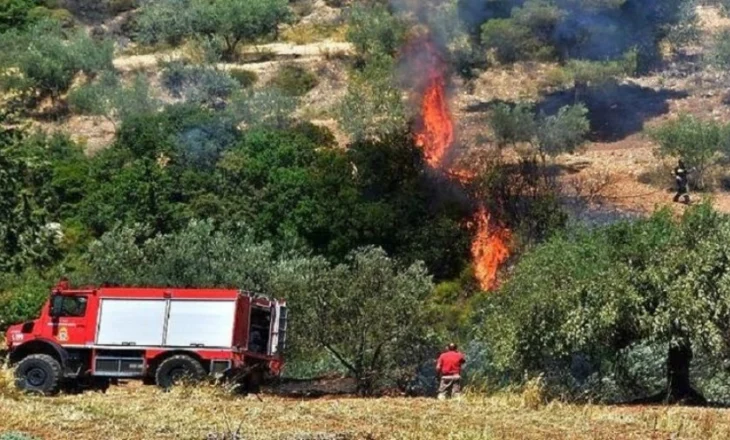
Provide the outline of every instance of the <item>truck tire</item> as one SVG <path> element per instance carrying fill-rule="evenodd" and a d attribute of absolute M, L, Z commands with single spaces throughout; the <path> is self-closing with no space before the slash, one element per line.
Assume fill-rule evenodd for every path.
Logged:
<path fill-rule="evenodd" d="M 59 391 L 62 374 L 62 369 L 60 364 L 56 359 L 49 355 L 43 354 L 28 355 L 20 361 L 15 369 L 16 385 L 19 388 L 26 391 L 39 393 L 45 395 L 51 395 L 55 394 Z"/>
<path fill-rule="evenodd" d="M 164 389 L 169 389 L 181 380 L 200 381 L 205 375 L 205 371 L 200 362 L 188 355 L 175 355 L 161 362 L 155 372 L 155 383 L 160 387 Z"/>

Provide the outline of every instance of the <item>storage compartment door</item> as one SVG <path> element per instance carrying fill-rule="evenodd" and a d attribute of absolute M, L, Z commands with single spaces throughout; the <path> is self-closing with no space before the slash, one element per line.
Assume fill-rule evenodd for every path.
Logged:
<path fill-rule="evenodd" d="M 177 347 L 211 347 L 228 348 L 232 347 L 235 311 L 235 301 L 205 301 L 183 300 L 171 300 L 167 334 L 165 345 Z"/>
<path fill-rule="evenodd" d="M 166 308 L 166 300 L 137 300 L 115 299 L 101 299 L 99 329 L 96 344 L 101 345 L 162 346 Z"/>

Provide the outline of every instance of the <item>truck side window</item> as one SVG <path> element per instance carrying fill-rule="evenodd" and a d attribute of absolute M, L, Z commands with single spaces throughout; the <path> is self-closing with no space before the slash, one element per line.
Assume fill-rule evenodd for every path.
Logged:
<path fill-rule="evenodd" d="M 54 310 L 58 310 L 61 312 L 55 317 L 81 317 L 85 316 L 87 304 L 87 298 L 82 296 L 64 296 L 58 295 L 53 298 L 54 302 L 53 307 Z"/>

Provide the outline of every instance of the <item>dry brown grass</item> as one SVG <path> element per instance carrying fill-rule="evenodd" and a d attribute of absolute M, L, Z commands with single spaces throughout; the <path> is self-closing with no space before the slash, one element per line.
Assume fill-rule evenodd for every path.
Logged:
<path fill-rule="evenodd" d="M 313 438 L 370 439 L 679 439 L 727 439 L 730 435 L 730 413 L 724 410 L 669 407 L 637 407 L 579 406 L 556 403 L 534 405 L 534 396 L 506 394 L 489 397 L 469 396 L 460 401 L 440 402 L 432 399 L 390 398 L 373 399 L 333 398 L 306 401 L 268 396 L 246 398 L 228 395 L 223 389 L 210 387 L 182 388 L 166 394 L 152 387 L 133 385 L 114 387 L 106 394 L 90 392 L 82 395 L 65 395 L 53 398 L 20 395 L 0 384 L 0 433 L 11 430 L 28 432 L 44 439 L 190 439 L 223 438 L 225 433 L 240 431 L 240 439 L 309 439 Z"/>

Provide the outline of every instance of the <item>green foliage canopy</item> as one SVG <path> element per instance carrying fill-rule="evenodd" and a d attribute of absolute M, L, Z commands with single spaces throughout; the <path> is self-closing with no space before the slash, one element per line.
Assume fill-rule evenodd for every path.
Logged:
<path fill-rule="evenodd" d="M 77 74 L 83 73 L 91 77 L 105 70 L 112 70 L 113 48 L 111 41 L 97 41 L 88 36 L 83 30 L 64 31 L 57 23 L 45 21 L 33 25 L 25 30 L 12 30 L 0 35 L 0 46 L 4 48 L 0 55 L 0 90 L 18 93 L 29 99 L 48 97 L 58 101 L 62 93 L 68 90 Z"/>
<path fill-rule="evenodd" d="M 707 186 L 706 176 L 708 167 L 712 165 L 714 160 L 720 156 L 730 154 L 730 126 L 713 121 L 706 121 L 684 113 L 678 118 L 670 121 L 650 131 L 650 135 L 658 145 L 657 154 L 663 157 L 673 157 L 684 160 L 687 166 L 695 168 L 696 172 L 695 182 L 701 190 Z"/>
<path fill-rule="evenodd" d="M 185 38 L 194 37 L 212 40 L 213 44 L 221 43 L 220 53 L 225 59 L 232 60 L 240 43 L 252 43 L 258 39 L 276 34 L 281 23 L 288 19 L 290 13 L 287 0 L 221 0 L 212 2 L 205 0 L 164 0 L 146 3 L 143 7 L 137 20 L 138 39 L 145 44 L 164 42 L 175 45 L 180 44 Z"/>
<path fill-rule="evenodd" d="M 688 372 L 693 349 L 710 355 L 717 363 L 729 356 L 727 335 L 730 310 L 730 273 L 728 240 L 730 218 L 712 211 L 710 205 L 704 204 L 688 211 L 680 221 L 675 221 L 668 212 L 659 212 L 649 219 L 622 223 L 602 229 L 555 237 L 526 255 L 500 293 L 486 306 L 483 336 L 493 350 L 496 364 L 517 377 L 525 372 L 542 373 L 564 386 L 574 386 L 593 381 L 596 387 L 590 390 L 600 395 L 600 382 L 620 373 L 620 354 L 626 349 L 640 343 L 666 343 L 669 347 L 667 366 L 669 379 L 682 379 L 676 374 L 685 366 Z M 666 384 L 666 396 L 682 398 L 675 388 L 682 385 L 681 380 Z M 582 372 L 573 368 L 577 357 L 589 366 Z"/>

